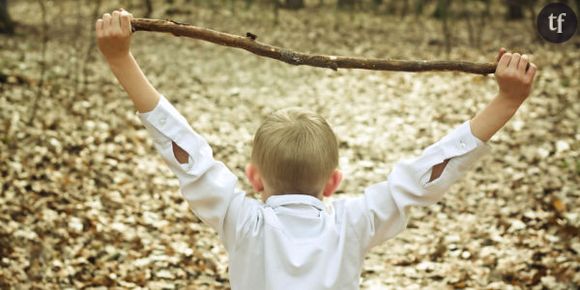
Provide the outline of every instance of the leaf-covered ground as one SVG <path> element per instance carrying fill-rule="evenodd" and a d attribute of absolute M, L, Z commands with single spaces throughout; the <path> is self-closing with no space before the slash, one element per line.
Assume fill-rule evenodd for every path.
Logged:
<path fill-rule="evenodd" d="M 75 1 L 47 2 L 48 37 L 45 80 L 40 89 L 42 23 L 36 1 L 10 1 L 12 15 L 20 24 L 17 36 L 0 38 L 0 288 L 17 289 L 42 288 L 121 287 L 216 289 L 228 288 L 226 255 L 216 236 L 192 214 L 178 192 L 177 181 L 156 154 L 129 101 L 94 48 L 91 56 L 86 53 L 90 48 L 94 3 L 78 8 Z M 580 41 L 578 37 L 560 46 L 535 42 L 529 21 L 509 22 L 493 18 L 483 31 L 481 47 L 470 47 L 464 21 L 452 21 L 453 49 L 446 57 L 440 23 L 428 17 L 409 17 L 337 12 L 330 7 L 280 13 L 280 25 L 274 26 L 270 7 L 236 8 L 234 15 L 230 9 L 189 4 L 172 10 L 158 3 L 155 17 L 168 18 L 242 35 L 250 30 L 262 41 L 300 50 L 330 54 L 417 59 L 493 60 L 498 47 L 519 48 L 531 53 L 540 70 L 533 94 L 512 121 L 491 142 L 494 151 L 482 161 L 435 206 L 414 209 L 407 231 L 368 254 L 361 279 L 362 289 L 404 288 L 573 289 L 580 284 L 579 238 L 580 130 Z M 216 157 L 224 161 L 240 178 L 240 186 L 250 192 L 242 171 L 249 158 L 251 136 L 266 113 L 288 106 L 305 106 L 326 116 L 340 138 L 341 149 L 340 167 L 346 175 L 337 198 L 360 194 L 366 186 L 385 179 L 395 161 L 419 154 L 421 150 L 473 115 L 492 99 L 497 89 L 493 77 L 458 73 L 414 73 L 331 70 L 291 66 L 233 49 L 168 35 L 140 32 L 134 36 L 133 53 L 154 85 L 166 95 L 213 147 Z M 118 7 L 122 4 L 106 0 L 99 13 Z M 35 118 L 28 124 L 36 96 L 39 104 Z"/>

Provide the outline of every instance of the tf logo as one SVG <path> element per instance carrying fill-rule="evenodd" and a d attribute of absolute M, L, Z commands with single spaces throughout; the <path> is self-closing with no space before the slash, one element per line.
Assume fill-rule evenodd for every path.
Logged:
<path fill-rule="evenodd" d="M 557 43 L 561 43 L 567 41 L 575 34 L 578 24 L 576 15 L 570 7 L 562 3 L 552 3 L 545 6 L 540 12 L 537 18 L 537 27 L 538 31 L 543 38 L 550 42 Z"/>

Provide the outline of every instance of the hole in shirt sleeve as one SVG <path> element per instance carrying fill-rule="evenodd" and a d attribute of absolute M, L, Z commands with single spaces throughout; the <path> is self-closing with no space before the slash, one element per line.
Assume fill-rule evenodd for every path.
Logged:
<path fill-rule="evenodd" d="M 189 159 L 189 154 L 175 143 L 175 142 L 172 141 L 172 147 L 174 156 L 176 159 L 180 164 L 184 164 L 188 163 Z"/>
<path fill-rule="evenodd" d="M 444 170 L 448 163 L 450 159 L 447 159 L 442 162 L 433 166 L 431 172 L 431 174 L 430 178 L 428 182 L 431 182 L 437 179 L 442 175 Z"/>

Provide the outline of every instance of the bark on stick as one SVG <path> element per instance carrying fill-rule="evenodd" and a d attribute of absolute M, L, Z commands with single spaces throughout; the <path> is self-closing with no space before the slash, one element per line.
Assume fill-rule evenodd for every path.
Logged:
<path fill-rule="evenodd" d="M 380 59 L 313 54 L 300 52 L 259 42 L 253 34 L 249 33 L 245 36 L 234 35 L 196 26 L 176 22 L 169 20 L 134 18 L 132 22 L 133 31 L 147 31 L 171 33 L 176 36 L 183 36 L 207 41 L 220 45 L 241 48 L 257 55 L 274 59 L 293 65 L 304 65 L 331 69 L 336 70 L 340 68 L 349 69 L 361 69 L 387 71 L 421 72 L 428 71 L 456 71 L 479 74 L 495 73 L 496 63 L 479 63 L 459 61 L 404 60 Z"/>

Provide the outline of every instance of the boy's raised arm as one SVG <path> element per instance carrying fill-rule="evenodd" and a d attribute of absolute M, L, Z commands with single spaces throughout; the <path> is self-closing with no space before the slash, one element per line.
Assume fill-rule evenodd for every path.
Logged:
<path fill-rule="evenodd" d="M 500 48 L 497 59 L 498 63 L 495 74 L 499 87 L 498 95 L 480 112 L 470 121 L 470 127 L 474 136 L 485 142 L 487 141 L 508 122 L 528 96 L 529 96 L 537 68 L 534 64 L 529 62 L 529 57 L 526 55 L 521 55 L 517 53 L 506 53 L 505 48 Z M 429 181 L 437 179 L 443 172 L 449 160 L 443 162 L 434 166 Z"/>
<path fill-rule="evenodd" d="M 132 15 L 126 11 L 123 10 L 119 11 L 115 11 L 111 14 L 107 13 L 103 15 L 102 19 L 97 20 L 96 25 L 96 32 L 98 45 L 100 50 L 107 61 L 112 71 L 133 102 L 137 110 L 142 113 L 153 110 L 159 101 L 160 97 L 159 93 L 151 84 L 145 76 L 134 58 L 130 52 L 131 32 L 131 21 Z"/>
<path fill-rule="evenodd" d="M 498 64 L 495 75 L 499 86 L 499 93 L 486 107 L 472 119 L 457 127 L 443 138 L 423 151 L 420 157 L 399 162 L 395 165 L 386 182 L 377 183 L 367 188 L 363 197 L 345 201 L 345 214 L 359 238 L 361 250 L 365 251 L 396 235 L 406 227 L 410 206 L 426 206 L 438 202 L 449 188 L 464 176 L 471 166 L 489 151 L 489 145 L 485 143 L 500 129 L 506 124 L 529 95 L 537 67 L 528 61 L 528 56 L 508 53 L 502 47 L 498 56 Z"/>
<path fill-rule="evenodd" d="M 253 216 L 258 203 L 252 199 L 246 198 L 244 193 L 236 188 L 237 178 L 223 163 L 214 159 L 211 148 L 205 139 L 194 131 L 186 120 L 169 101 L 152 86 L 139 67 L 129 50 L 131 37 L 131 14 L 122 10 L 105 15 L 95 23 L 99 48 L 107 61 L 111 69 L 133 102 L 145 127 L 153 139 L 153 144 L 171 170 L 179 180 L 181 193 L 199 218 L 217 231 L 228 249 L 235 245 L 235 240 L 240 231 L 250 227 L 251 223 L 256 220 Z"/>
<path fill-rule="evenodd" d="M 153 87 L 144 74 L 130 51 L 131 33 L 131 24 L 132 14 L 123 10 L 111 12 L 113 14 L 105 13 L 102 18 L 97 20 L 96 25 L 96 30 L 97 40 L 99 48 L 117 79 L 129 96 L 137 109 L 141 113 L 149 112 L 154 109 L 159 102 L 160 98 L 160 93 Z M 173 149 L 174 155 L 180 163 L 186 163 L 189 156 L 182 148 L 173 143 Z"/>

